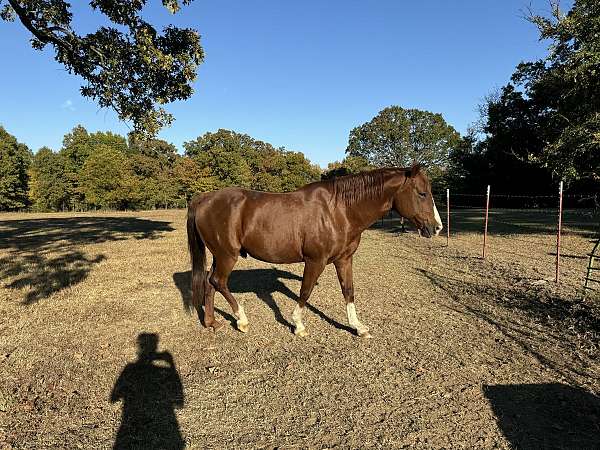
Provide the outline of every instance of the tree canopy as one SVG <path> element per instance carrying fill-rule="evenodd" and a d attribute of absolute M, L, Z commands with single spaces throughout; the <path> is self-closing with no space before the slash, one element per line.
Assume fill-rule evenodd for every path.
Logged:
<path fill-rule="evenodd" d="M 356 173 L 373 169 L 374 168 L 365 158 L 358 156 L 348 156 L 341 161 L 336 161 L 328 164 L 327 169 L 321 174 L 321 179 L 324 180 Z"/>
<path fill-rule="evenodd" d="M 57 154 L 47 147 L 43 147 L 34 155 L 30 171 L 30 177 L 29 196 L 34 208 L 41 211 L 58 211 L 68 209 L 70 205 L 70 198 L 73 192 L 71 184 L 67 178 L 66 159 L 63 155 Z"/>
<path fill-rule="evenodd" d="M 193 141 L 184 143 L 186 155 L 196 161 L 200 167 L 206 168 L 219 187 L 234 185 L 266 191 L 291 191 L 309 182 L 317 180 L 320 175 L 320 169 L 309 162 L 302 153 L 288 151 L 284 148 L 275 148 L 270 144 L 254 139 L 247 135 L 228 130 L 221 129 L 213 133 L 207 133 Z"/>
<path fill-rule="evenodd" d="M 552 43 L 547 59 L 520 64 L 512 78 L 513 82 L 524 90 L 525 106 L 535 110 L 538 119 L 532 128 L 542 136 L 543 146 L 534 148 L 529 157 L 548 168 L 561 179 L 570 180 L 585 178 L 600 179 L 600 2 L 593 0 L 576 0 L 571 10 L 566 15 L 560 10 L 558 2 L 554 2 L 551 17 L 533 15 L 529 18 L 539 29 L 541 39 L 550 39 Z"/>
<path fill-rule="evenodd" d="M 511 79 L 496 98 L 491 99 L 485 104 L 482 131 L 484 135 L 473 158 L 483 159 L 487 163 L 491 178 L 512 174 L 511 180 L 525 182 L 534 189 L 547 190 L 548 186 L 560 179 L 569 182 L 587 183 L 587 189 L 600 185 L 600 38 L 600 3 L 593 0 L 576 0 L 571 10 L 566 15 L 561 11 L 557 2 L 553 2 L 551 17 L 530 14 L 529 20 L 537 26 L 540 32 L 540 39 L 547 39 L 551 41 L 548 57 L 537 61 L 520 63 Z M 516 190 L 524 186 L 513 186 Z"/>
<path fill-rule="evenodd" d="M 441 168 L 447 163 L 449 152 L 457 146 L 460 140 L 460 136 L 453 127 L 446 123 L 441 115 L 416 109 L 405 109 L 399 106 L 391 106 L 382 110 L 370 121 L 353 129 L 350 133 L 349 140 L 346 152 L 349 156 L 361 157 L 374 166 L 393 166 L 406 167 L 416 161 L 430 168 Z"/>
<path fill-rule="evenodd" d="M 64 136 L 62 148 L 56 153 L 44 146 L 33 157 L 27 148 L 0 127 L 0 168 L 3 176 L 0 180 L 0 210 L 18 209 L 30 206 L 35 210 L 44 211 L 103 209 L 151 209 L 159 207 L 183 207 L 194 194 L 234 185 L 274 192 L 290 191 L 319 178 L 321 169 L 310 162 L 302 153 L 274 147 L 270 144 L 230 130 L 221 130 L 203 135 L 185 144 L 187 156 L 180 155 L 172 144 L 160 139 L 140 140 L 136 134 L 125 137 L 108 132 L 91 133 L 79 124 Z"/>
<path fill-rule="evenodd" d="M 0 126 L 0 210 L 11 210 L 23 208 L 28 206 L 28 175 L 27 171 L 31 161 L 31 153 L 27 146 L 17 142 L 16 138 L 8 133 L 4 128 Z"/>
<path fill-rule="evenodd" d="M 92 10 L 100 12 L 113 26 L 102 26 L 92 33 L 79 35 L 73 27 L 73 15 L 70 4 L 63 0 L 0 0 L 0 17 L 7 21 L 19 20 L 32 34 L 31 46 L 39 51 L 49 45 L 53 47 L 56 61 L 65 66 L 68 72 L 82 77 L 86 83 L 81 87 L 81 94 L 98 102 L 100 106 L 114 109 L 121 120 L 133 123 L 134 131 L 145 136 L 154 136 L 161 128 L 170 124 L 174 118 L 160 105 L 177 100 L 187 99 L 193 94 L 192 83 L 196 76 L 196 71 L 204 56 L 198 32 L 192 29 L 169 26 L 160 32 L 142 18 L 142 11 L 148 0 L 127 1 L 123 0 L 91 0 L 89 4 Z M 193 0 L 162 0 L 163 5 L 174 14 L 180 9 L 180 3 L 188 4 Z"/>

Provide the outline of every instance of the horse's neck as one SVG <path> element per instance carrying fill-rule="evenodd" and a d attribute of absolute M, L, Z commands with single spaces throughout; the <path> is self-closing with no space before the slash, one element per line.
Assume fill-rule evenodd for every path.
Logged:
<path fill-rule="evenodd" d="M 384 173 L 384 182 L 382 195 L 377 198 L 366 199 L 347 206 L 348 216 L 356 228 L 362 232 L 378 220 L 392 207 L 393 201 L 393 196 L 402 185 L 406 179 L 405 172 L 400 170 L 390 169 Z"/>

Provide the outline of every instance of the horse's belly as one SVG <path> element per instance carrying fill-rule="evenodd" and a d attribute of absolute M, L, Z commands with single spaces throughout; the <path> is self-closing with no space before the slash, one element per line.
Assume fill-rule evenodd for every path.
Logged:
<path fill-rule="evenodd" d="M 259 260 L 271 263 L 293 263 L 303 261 L 303 256 L 300 249 L 294 248 L 295 247 L 291 242 L 275 239 L 259 242 L 250 238 L 245 240 L 242 244 L 242 248 L 252 257 Z"/>

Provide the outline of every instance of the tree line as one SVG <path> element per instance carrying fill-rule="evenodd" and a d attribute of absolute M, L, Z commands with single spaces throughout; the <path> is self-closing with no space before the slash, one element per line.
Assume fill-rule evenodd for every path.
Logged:
<path fill-rule="evenodd" d="M 194 194 L 233 185 L 262 190 L 283 192 L 290 191 L 319 178 L 321 170 L 301 153 L 286 150 L 233 131 L 223 129 L 208 133 L 184 144 L 185 154 L 180 156 L 173 145 L 161 139 L 139 140 L 133 135 L 126 137 L 108 132 L 89 133 L 84 127 L 78 126 L 64 136 L 62 148 L 56 152 L 44 146 L 34 154 L 0 126 L 0 210 L 17 210 L 30 209 L 40 211 L 87 210 L 94 209 L 150 209 L 162 207 L 183 207 Z"/>

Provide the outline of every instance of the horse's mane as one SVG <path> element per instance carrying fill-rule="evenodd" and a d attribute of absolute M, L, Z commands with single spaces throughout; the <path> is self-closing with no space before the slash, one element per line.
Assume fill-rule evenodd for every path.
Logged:
<path fill-rule="evenodd" d="M 347 205 L 350 205 L 365 199 L 372 199 L 379 198 L 383 194 L 384 176 L 382 168 L 376 170 L 338 177 L 333 178 L 330 182 L 332 183 L 335 202 L 342 202 Z"/>

